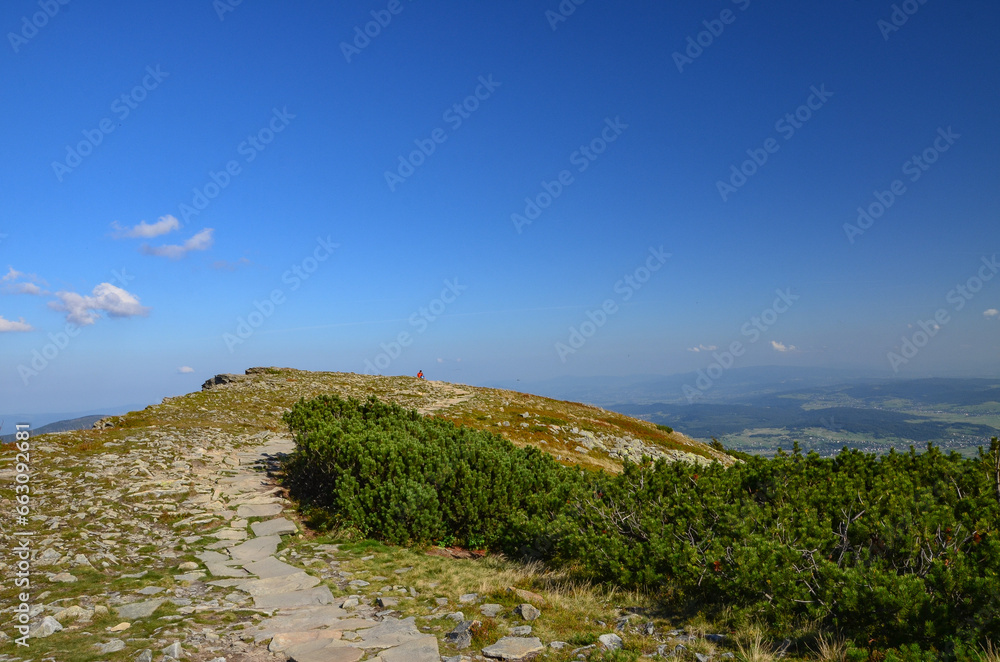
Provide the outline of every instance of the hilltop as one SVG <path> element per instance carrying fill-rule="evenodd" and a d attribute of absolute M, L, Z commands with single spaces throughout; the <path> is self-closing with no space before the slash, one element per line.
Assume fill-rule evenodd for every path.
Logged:
<path fill-rule="evenodd" d="M 62 662 L 264 662 L 433 662 L 484 659 L 627 662 L 673 656 L 681 662 L 719 662 L 736 654 L 745 659 L 897 660 L 937 649 L 948 660 L 996 659 L 987 632 L 997 632 L 1000 441 L 974 461 L 935 450 L 878 457 L 847 450 L 831 460 L 795 452 L 772 459 L 747 456 L 740 462 L 670 429 L 594 407 L 520 393 L 407 378 L 252 367 L 243 375 L 215 375 L 199 391 L 96 422 L 93 429 L 35 435 L 0 457 L 0 543 L 11 552 L 0 558 L 4 628 L 0 628 L 0 662 L 51 660 Z M 433 529 L 434 536 L 389 537 L 353 518 L 327 518 L 297 492 L 296 471 L 304 468 L 338 504 L 394 528 L 488 520 L 500 524 L 477 542 L 461 528 Z M 285 419 L 299 434 L 331 411 L 334 402 L 344 443 L 306 434 L 299 454 Z M 497 433 L 507 439 L 451 428 L 442 419 Z M 373 396 L 408 409 L 340 400 Z M 664 458 L 664 462 L 633 464 L 644 455 Z M 880 619 L 882 613 L 910 614 L 903 619 Z M 364 408 L 383 418 L 356 418 Z M 324 473 L 340 467 L 336 485 Z M 387 421 L 386 435 L 369 426 Z M 933 545 L 921 536 L 939 531 Z"/>
<path fill-rule="evenodd" d="M 718 461 L 729 466 L 733 458 L 683 434 L 652 423 L 597 407 L 501 389 L 485 388 L 398 376 L 374 376 L 345 373 L 312 372 L 288 368 L 258 367 L 248 369 L 245 374 L 220 374 L 206 381 L 200 392 L 164 399 L 164 403 L 122 416 L 107 417 L 96 426 L 124 429 L 154 425 L 184 428 L 209 426 L 236 433 L 283 432 L 287 429 L 280 416 L 299 400 L 330 393 L 365 400 L 370 396 L 468 427 L 496 432 L 519 446 L 533 445 L 554 455 L 561 463 L 620 472 L 624 457 L 638 463 L 644 454 L 651 457 L 700 463 Z"/>
<path fill-rule="evenodd" d="M 0 558 L 5 625 L 0 631 L 0 662 L 51 659 L 61 662 L 138 661 L 255 662 L 266 660 L 440 660 L 439 652 L 462 650 L 447 637 L 461 608 L 485 624 L 467 635 L 478 650 L 501 644 L 508 627 L 523 635 L 533 602 L 545 616 L 532 624 L 534 637 L 516 637 L 512 644 L 531 647 L 542 637 L 550 660 L 574 659 L 579 651 L 593 651 L 598 634 L 620 642 L 605 623 L 637 617 L 617 606 L 623 597 L 631 610 L 652 603 L 635 593 L 586 587 L 563 572 L 509 561 L 496 554 L 477 559 L 456 548 L 409 549 L 313 531 L 304 524 L 279 481 L 279 458 L 295 448 L 282 417 L 299 399 L 326 394 L 363 399 L 372 396 L 454 422 L 499 433 L 518 446 L 534 445 L 552 454 L 562 464 L 621 473 L 624 457 L 640 460 L 643 454 L 700 465 L 733 459 L 679 433 L 602 409 L 514 392 L 398 377 L 381 377 L 253 367 L 243 375 L 216 375 L 198 391 L 119 416 L 102 417 L 91 429 L 34 435 L 29 440 L 30 467 L 26 475 L 12 445 L 0 459 L 0 510 L 15 514 L 18 474 L 29 476 L 28 516 L 3 519 L 0 540 L 7 550 L 27 548 L 31 559 L 26 564 L 12 553 Z M 627 645 L 655 649 L 682 632 L 660 618 L 629 629 Z M 19 609 L 27 613 L 28 648 L 17 645 Z"/>

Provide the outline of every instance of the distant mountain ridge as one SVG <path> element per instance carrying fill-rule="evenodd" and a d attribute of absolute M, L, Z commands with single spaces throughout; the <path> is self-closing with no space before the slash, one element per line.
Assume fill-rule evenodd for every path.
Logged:
<path fill-rule="evenodd" d="M 88 429 L 92 427 L 95 422 L 106 416 L 105 415 L 91 415 L 70 419 L 53 422 L 30 430 L 32 436 L 74 430 Z M 16 433 L 11 433 L 6 435 L 0 436 L 0 440 L 4 443 L 8 443 L 15 440 Z"/>

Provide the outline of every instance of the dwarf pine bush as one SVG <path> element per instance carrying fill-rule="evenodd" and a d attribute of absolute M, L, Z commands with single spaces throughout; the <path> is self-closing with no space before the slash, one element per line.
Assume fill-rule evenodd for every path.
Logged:
<path fill-rule="evenodd" d="M 559 497 L 569 489 L 575 474 L 562 468 L 550 455 L 532 447 L 519 448 L 498 435 L 462 427 L 370 398 L 367 402 L 326 395 L 308 402 L 300 401 L 284 418 L 296 436 L 296 449 L 288 460 L 286 474 L 291 493 L 303 504 L 326 511 L 336 523 L 357 528 L 361 533 L 397 544 L 425 544 L 449 539 L 460 545 L 516 551 L 532 544 L 544 527 L 538 518 L 553 519 Z"/>
<path fill-rule="evenodd" d="M 734 467 L 646 461 L 641 465 L 627 463 L 620 476 L 567 468 L 537 448 L 518 448 L 500 436 L 462 427 L 370 398 L 366 403 L 326 396 L 297 404 L 284 418 L 296 437 L 296 449 L 286 463 L 286 479 L 293 494 L 305 507 L 322 509 L 335 521 L 387 542 L 428 544 L 445 540 L 568 564 L 589 578 L 659 594 L 666 603 L 712 614 L 727 608 L 780 629 L 796 622 L 811 622 L 889 657 L 917 660 L 930 650 L 960 661 L 1000 638 L 1000 442 L 994 439 L 990 450 L 970 460 L 929 446 L 927 451 L 879 456 L 846 449 L 833 459 L 797 452 L 770 459 L 745 455 Z"/>

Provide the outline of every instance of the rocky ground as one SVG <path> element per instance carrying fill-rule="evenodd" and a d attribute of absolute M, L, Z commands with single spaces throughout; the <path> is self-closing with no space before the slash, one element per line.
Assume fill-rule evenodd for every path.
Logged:
<path fill-rule="evenodd" d="M 448 577 L 447 565 L 411 574 L 413 566 L 392 566 L 362 545 L 334 544 L 308 531 L 274 478 L 279 456 L 292 450 L 293 443 L 277 422 L 284 404 L 262 397 L 274 385 L 237 378 L 210 380 L 206 390 L 136 414 L 101 422 L 97 431 L 51 434 L 31 440 L 30 514 L 23 523 L 14 518 L 14 448 L 6 445 L 0 469 L 0 540 L 6 553 L 0 560 L 4 584 L 0 589 L 0 662 L 130 660 L 141 661 L 252 662 L 289 659 L 297 662 L 424 661 L 475 659 L 517 660 L 558 651 L 561 660 L 622 644 L 610 626 L 600 640 L 579 646 L 532 635 L 533 622 L 546 607 L 543 596 L 519 590 L 501 605 L 464 590 Z M 635 437 L 610 435 L 574 426 L 558 430 L 587 453 L 598 447 L 619 457 L 641 450 Z M 436 411 L 466 404 L 475 394 L 452 386 L 422 406 Z M 12 551 L 26 540 L 30 549 L 29 588 L 15 588 L 19 559 Z M 28 647 L 16 644 L 21 592 L 27 592 Z M 283 374 L 268 372 L 275 385 L 306 378 L 310 373 Z M 241 388 L 241 408 L 219 405 L 228 401 Z M 422 398 L 419 383 L 410 400 Z"/>

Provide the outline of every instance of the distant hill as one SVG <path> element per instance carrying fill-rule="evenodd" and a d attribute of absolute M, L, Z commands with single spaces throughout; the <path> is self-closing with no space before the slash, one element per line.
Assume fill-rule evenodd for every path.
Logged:
<path fill-rule="evenodd" d="M 683 389 L 687 386 L 694 386 L 699 376 L 697 372 L 668 375 L 644 375 L 577 377 L 567 376 L 538 381 L 495 382 L 488 385 L 496 387 L 531 391 L 545 396 L 603 406 L 610 406 L 618 403 L 641 404 L 663 403 L 689 404 Z M 870 371 L 828 368 L 809 368 L 782 366 L 756 366 L 729 370 L 698 398 L 698 403 L 730 403 L 742 399 L 797 390 L 827 387 L 849 383 L 862 384 L 883 374 Z"/>
<path fill-rule="evenodd" d="M 775 384 L 732 394 L 723 401 L 683 404 L 668 400 L 654 403 L 623 401 L 608 408 L 682 430 L 692 437 L 704 440 L 718 438 L 726 447 L 749 452 L 772 454 L 779 448 L 787 450 L 797 441 L 805 449 L 831 455 L 845 446 L 877 452 L 906 449 L 911 445 L 922 447 L 929 442 L 948 450 L 956 450 L 968 455 L 975 453 L 979 446 L 989 447 L 989 438 L 1000 435 L 1000 379 L 935 378 L 906 380 L 855 380 L 844 383 L 794 388 L 762 392 L 773 388 Z"/>
<path fill-rule="evenodd" d="M 31 436 L 35 436 L 43 434 L 85 429 L 91 428 L 94 422 L 104 417 L 104 415 L 90 415 L 86 416 L 49 423 L 40 427 L 31 429 Z M 4 443 L 8 443 L 15 440 L 16 432 L 11 434 L 0 436 L 0 440 Z"/>

